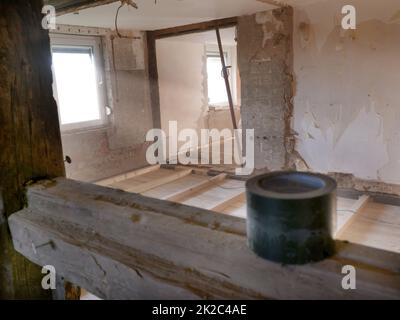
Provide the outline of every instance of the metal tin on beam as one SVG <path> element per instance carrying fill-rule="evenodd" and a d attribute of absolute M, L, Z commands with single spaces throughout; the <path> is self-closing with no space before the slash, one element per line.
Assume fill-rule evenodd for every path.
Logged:
<path fill-rule="evenodd" d="M 336 225 L 336 193 L 337 185 L 334 179 L 327 176 L 318 174 L 295 172 L 276 172 L 255 177 L 247 181 L 247 213 L 248 217 L 247 230 L 249 246 L 256 254 L 266 259 L 285 264 L 304 264 L 322 260 L 334 254 L 334 244 L 333 235 Z"/>

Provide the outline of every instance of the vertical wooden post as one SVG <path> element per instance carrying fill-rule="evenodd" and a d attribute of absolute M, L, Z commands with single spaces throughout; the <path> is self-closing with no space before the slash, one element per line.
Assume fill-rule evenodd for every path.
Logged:
<path fill-rule="evenodd" d="M 52 296 L 53 300 L 80 300 L 81 296 L 81 288 L 70 283 L 65 280 L 64 277 L 58 275 L 56 278 L 56 290 L 52 290 Z"/>
<path fill-rule="evenodd" d="M 156 46 L 156 38 L 154 32 L 148 31 L 150 32 L 146 32 L 147 44 L 148 68 L 150 87 L 150 99 L 152 111 L 153 120 L 154 128 L 161 128 L 161 122 L 160 99 L 159 94 L 158 71 L 157 65 Z"/>
<path fill-rule="evenodd" d="M 50 178 L 65 175 L 60 134 L 56 104 L 53 98 L 52 91 L 51 56 L 50 52 L 48 31 L 41 28 L 42 17 L 42 0 L 1 0 L 0 5 L 0 150 L 0 188 L 3 201 L 3 209 L 0 213 L 0 299 L 10 299 L 51 298 L 51 292 L 45 291 L 41 288 L 42 275 L 39 268 L 14 251 L 7 223 L 7 217 L 25 206 L 26 202 L 24 186 L 30 181 L 47 177 Z"/>

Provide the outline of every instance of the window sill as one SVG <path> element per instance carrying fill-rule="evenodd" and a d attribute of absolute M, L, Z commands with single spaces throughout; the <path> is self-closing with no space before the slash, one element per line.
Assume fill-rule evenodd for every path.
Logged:
<path fill-rule="evenodd" d="M 229 105 L 225 106 L 209 106 L 208 109 L 210 111 L 221 111 L 230 110 L 230 109 Z M 235 110 L 239 110 L 240 108 L 240 106 L 236 106 L 235 104 L 234 108 Z"/>
<path fill-rule="evenodd" d="M 61 129 L 61 134 L 62 136 L 67 135 L 71 135 L 85 133 L 100 131 L 106 131 L 111 128 L 110 124 L 105 124 L 101 125 L 86 127 L 70 129 Z"/>

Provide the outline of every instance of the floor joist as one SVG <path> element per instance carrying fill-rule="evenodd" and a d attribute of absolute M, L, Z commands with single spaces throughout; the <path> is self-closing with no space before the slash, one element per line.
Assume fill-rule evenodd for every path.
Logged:
<path fill-rule="evenodd" d="M 209 210 L 220 213 L 246 219 L 246 202 L 244 182 L 236 179 L 231 179 L 230 175 L 212 170 L 190 166 L 165 166 L 136 177 L 133 172 L 131 180 L 120 181 L 115 187 L 125 190 L 136 188 L 143 190 L 141 194 L 153 198 L 175 202 Z M 394 252 L 400 253 L 398 242 L 400 235 L 400 207 L 375 202 L 373 196 L 357 195 L 359 199 L 352 197 L 345 197 L 341 192 L 342 196 L 338 197 L 337 228 L 335 238 Z M 162 178 L 174 173 L 174 170 L 192 170 L 192 174 L 187 175 L 171 182 Z M 215 174 L 212 179 L 209 174 Z M 153 189 L 148 190 L 149 186 Z"/>
<path fill-rule="evenodd" d="M 370 197 L 366 195 L 363 195 L 359 197 L 359 199 L 347 210 L 352 213 L 351 214 L 347 220 L 341 225 L 337 228 L 335 236 L 338 239 L 340 239 L 349 227 L 353 223 L 358 212 L 360 212 L 367 204 L 370 199 Z"/>
<path fill-rule="evenodd" d="M 178 192 L 172 195 L 165 197 L 161 199 L 164 200 L 176 202 L 181 202 L 188 198 L 189 198 L 204 190 L 213 186 L 226 179 L 227 175 L 225 174 L 221 174 L 204 181 L 203 181 L 194 186 Z"/>
<path fill-rule="evenodd" d="M 112 185 L 128 192 L 138 193 L 142 193 L 155 188 L 162 185 L 166 184 L 184 177 L 192 173 L 192 169 L 188 169 L 182 170 L 178 169 L 176 170 L 165 170 L 169 173 L 163 176 L 140 183 L 136 183 L 136 182 L 132 184 L 131 181 L 136 178 L 126 180 Z"/>
<path fill-rule="evenodd" d="M 155 166 L 150 166 L 140 169 L 135 170 L 130 172 L 119 175 L 109 178 L 94 182 L 98 185 L 104 186 L 108 186 L 118 182 L 133 178 L 142 175 L 155 171 L 159 170 L 161 166 L 159 165 L 153 165 Z"/>

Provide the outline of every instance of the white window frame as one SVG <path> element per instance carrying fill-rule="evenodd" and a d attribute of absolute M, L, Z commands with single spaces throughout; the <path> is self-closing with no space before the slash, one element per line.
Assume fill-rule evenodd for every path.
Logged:
<path fill-rule="evenodd" d="M 237 62 L 236 55 L 232 52 L 237 48 L 234 46 L 223 46 L 223 51 L 226 56 L 225 62 L 226 66 L 232 66 L 229 69 L 229 80 L 232 96 L 234 107 L 237 105 Z M 218 56 L 220 59 L 220 54 L 219 50 L 218 45 L 212 45 L 208 44 L 206 47 L 206 63 L 208 63 L 208 56 Z M 225 109 L 229 108 L 229 101 L 225 102 L 227 103 L 223 103 L 213 104 L 209 103 L 209 108 Z M 208 88 L 207 90 L 207 99 L 208 97 Z M 207 89 L 208 87 L 208 81 L 207 83 Z"/>
<path fill-rule="evenodd" d="M 53 94 L 58 106 L 60 126 L 62 132 L 80 131 L 88 129 L 104 128 L 107 124 L 107 115 L 106 111 L 107 105 L 107 99 L 104 66 L 103 61 L 103 57 L 101 48 L 102 44 L 100 37 L 92 36 L 71 35 L 57 34 L 50 34 L 50 38 L 51 48 L 56 47 L 64 47 L 68 48 L 79 47 L 91 47 L 95 64 L 95 72 L 96 76 L 98 101 L 99 104 L 100 120 L 94 120 L 62 125 L 60 115 L 60 107 L 58 101 L 58 96 L 56 80 L 54 67 L 52 65 L 53 79 Z"/>

